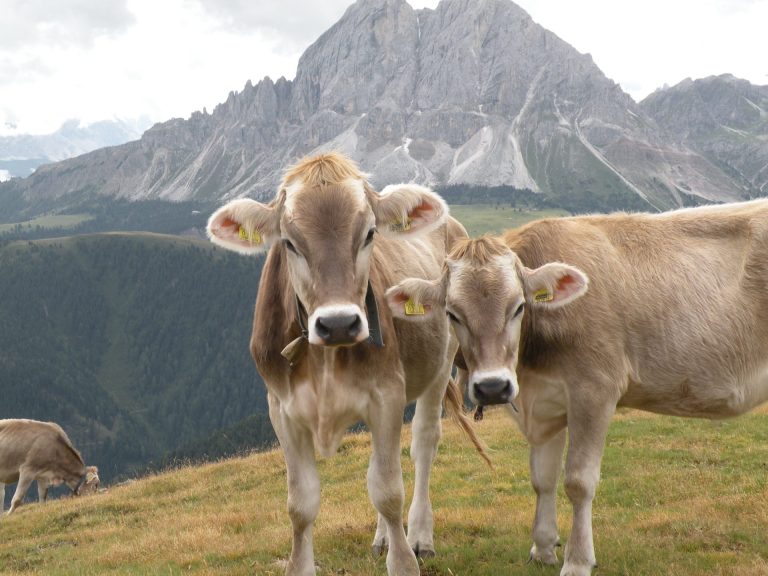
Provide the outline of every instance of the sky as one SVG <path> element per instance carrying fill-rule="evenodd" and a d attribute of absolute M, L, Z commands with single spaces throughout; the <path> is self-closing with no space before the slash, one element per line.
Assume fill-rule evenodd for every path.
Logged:
<path fill-rule="evenodd" d="M 229 91 L 241 91 L 248 79 L 255 83 L 266 76 L 293 79 L 301 52 L 342 15 L 350 0 L 0 0 L 0 134 L 53 132 L 67 119 L 75 118 L 87 123 L 110 118 L 134 119 L 144 116 L 155 122 L 177 117 L 186 118 L 195 110 L 212 109 L 227 98 Z M 687 77 L 698 78 L 727 72 L 761 85 L 768 85 L 768 0 L 648 0 L 629 2 L 618 0 L 517 0 L 532 18 L 583 53 L 589 53 L 604 73 L 638 101 L 664 84 L 673 85 Z M 439 0 L 408 0 L 414 8 L 434 8 Z"/>

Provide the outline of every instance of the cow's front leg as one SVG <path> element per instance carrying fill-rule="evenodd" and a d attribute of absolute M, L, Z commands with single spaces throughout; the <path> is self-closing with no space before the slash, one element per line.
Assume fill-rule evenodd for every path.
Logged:
<path fill-rule="evenodd" d="M 615 410 L 615 404 L 601 404 L 587 400 L 580 403 L 578 398 L 569 401 L 568 424 L 569 443 L 566 462 L 565 491 L 573 506 L 573 521 L 571 533 L 568 539 L 565 551 L 565 560 L 560 576 L 589 576 L 593 567 L 597 565 L 594 550 L 592 527 L 592 504 L 599 480 L 601 461 L 609 424 Z"/>
<path fill-rule="evenodd" d="M 389 576 L 419 576 L 419 566 L 413 551 L 407 542 L 403 525 L 403 512 L 404 490 L 400 457 L 400 443 L 403 413 L 405 405 L 404 394 L 392 394 L 379 397 L 370 410 L 368 423 L 372 436 L 372 453 L 367 478 L 369 495 L 387 529 L 388 550 L 386 563 Z"/>
<path fill-rule="evenodd" d="M 530 467 L 532 484 L 537 497 L 536 510 L 532 533 L 533 537 L 533 545 L 530 552 L 531 560 L 551 565 L 558 564 L 558 559 L 555 549 L 559 544 L 556 519 L 556 496 L 557 484 L 562 464 L 562 459 L 567 431 L 563 430 L 539 446 L 531 446 L 530 455 Z"/>
<path fill-rule="evenodd" d="M 34 479 L 34 475 L 23 468 L 20 471 L 20 475 L 14 495 L 12 499 L 10 508 L 8 514 L 13 513 L 23 502 L 25 496 Z"/>
<path fill-rule="evenodd" d="M 292 551 L 286 570 L 286 576 L 315 576 L 313 544 L 313 524 L 319 510 L 320 498 L 320 485 L 314 453 L 314 446 L 311 432 L 289 420 L 282 412 L 278 401 L 270 395 L 269 400 L 270 408 L 269 413 L 283 452 L 287 470 L 288 510 L 293 530 Z"/>
<path fill-rule="evenodd" d="M 411 457 L 415 464 L 415 481 L 413 499 L 409 510 L 407 541 L 418 557 L 435 557 L 433 530 L 433 515 L 429 492 L 430 473 L 433 461 L 436 455 L 442 431 L 441 425 L 442 402 L 449 375 L 433 383 L 417 401 L 412 427 Z"/>

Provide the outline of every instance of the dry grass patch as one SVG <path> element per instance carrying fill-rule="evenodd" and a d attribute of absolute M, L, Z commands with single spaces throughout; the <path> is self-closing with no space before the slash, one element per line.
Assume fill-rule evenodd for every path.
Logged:
<path fill-rule="evenodd" d="M 290 550 L 290 525 L 286 511 L 285 472 L 281 454 L 277 451 L 196 467 L 187 467 L 117 487 L 90 498 L 25 505 L 16 515 L 0 520 L 0 570 L 1 574 L 241 574 L 280 575 Z M 768 575 L 768 483 L 768 428 L 764 411 L 724 423 L 666 418 L 630 411 L 620 411 L 612 425 L 603 465 L 602 480 L 594 506 L 594 527 L 600 574 Z M 445 437 L 434 466 L 432 499 L 435 512 L 437 558 L 423 563 L 422 574 L 431 576 L 517 574 L 556 575 L 560 569 L 526 564 L 535 499 L 529 482 L 527 446 L 509 419 L 495 409 L 477 427 L 490 449 L 495 469 L 489 469 L 451 423 L 444 422 Z M 376 517 L 367 495 L 365 477 L 370 448 L 367 434 L 348 436 L 336 458 L 319 461 L 323 501 L 314 534 L 319 575 L 385 576 L 384 562 L 369 555 Z M 403 429 L 403 464 L 408 497 L 413 485 L 413 467 L 408 456 L 410 428 Z M 570 529 L 570 504 L 559 490 L 560 532 L 564 542 Z"/>

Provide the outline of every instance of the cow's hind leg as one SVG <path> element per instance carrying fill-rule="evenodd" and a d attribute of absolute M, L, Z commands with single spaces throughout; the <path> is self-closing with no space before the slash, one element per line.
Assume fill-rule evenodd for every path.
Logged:
<path fill-rule="evenodd" d="M 15 493 L 14 494 L 8 514 L 12 513 L 21 505 L 26 494 L 34 479 L 34 475 L 25 470 L 25 469 L 20 470 L 20 474 Z"/>
<path fill-rule="evenodd" d="M 530 467 L 532 484 L 537 497 L 535 518 L 533 525 L 533 545 L 530 552 L 531 560 L 553 565 L 559 563 L 555 549 L 559 542 L 556 519 L 556 493 L 558 480 L 562 466 L 562 459 L 567 431 L 563 430 L 540 446 L 531 446 L 530 455 Z"/>
<path fill-rule="evenodd" d="M 367 477 L 369 495 L 374 506 L 379 513 L 387 529 L 388 550 L 386 563 L 389 576 L 418 576 L 420 572 L 418 563 L 413 551 L 407 541 L 403 524 L 403 512 L 404 490 L 400 457 L 400 443 L 403 411 L 406 402 L 403 397 L 391 394 L 389 398 L 382 397 L 377 405 L 371 407 L 368 424 L 372 434 L 372 453 Z"/>
<path fill-rule="evenodd" d="M 38 498 L 39 502 L 44 503 L 47 499 L 48 491 L 50 486 L 47 480 L 41 478 L 37 480 L 38 492 Z"/>
<path fill-rule="evenodd" d="M 431 557 L 435 555 L 433 535 L 433 515 L 429 491 L 430 474 L 433 461 L 436 455 L 442 431 L 441 426 L 442 400 L 445 394 L 445 388 L 449 376 L 446 377 L 430 386 L 417 401 L 414 419 L 412 425 L 411 457 L 415 464 L 415 481 L 413 499 L 408 514 L 408 542 L 418 557 Z"/>
<path fill-rule="evenodd" d="M 313 541 L 313 524 L 319 510 L 320 498 L 320 484 L 315 461 L 313 440 L 310 432 L 293 424 L 285 419 L 279 406 L 279 402 L 269 395 L 269 414 L 282 448 L 286 464 L 288 489 L 288 510 L 293 530 L 292 552 L 286 570 L 286 576 L 315 576 Z"/>

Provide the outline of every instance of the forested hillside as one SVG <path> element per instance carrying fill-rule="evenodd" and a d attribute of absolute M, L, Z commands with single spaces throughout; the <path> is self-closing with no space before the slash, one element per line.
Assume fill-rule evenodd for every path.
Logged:
<path fill-rule="evenodd" d="M 100 466 L 102 481 L 111 481 L 179 449 L 250 417 L 254 430 L 265 430 L 271 442 L 271 429 L 260 424 L 266 411 L 265 391 L 248 352 L 252 312 L 262 260 L 226 253 L 200 241 L 175 237 L 139 233 L 131 234 L 108 234 L 8 243 L 0 248 L 0 418 L 30 418 L 60 422 L 88 462 Z"/>

